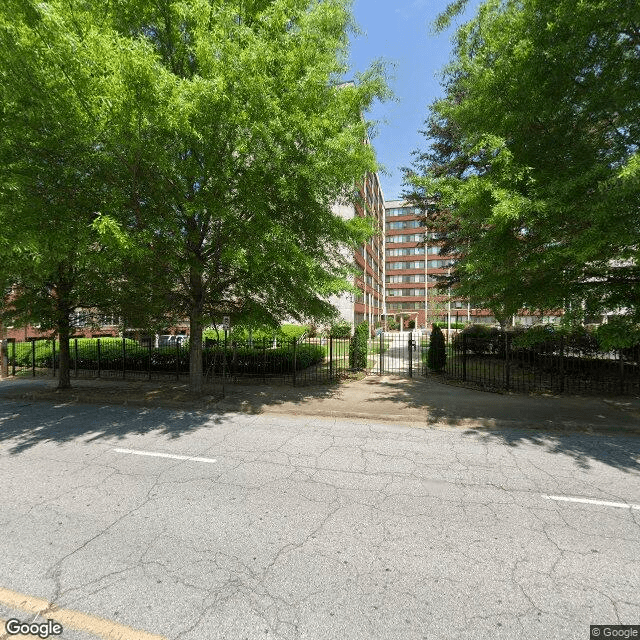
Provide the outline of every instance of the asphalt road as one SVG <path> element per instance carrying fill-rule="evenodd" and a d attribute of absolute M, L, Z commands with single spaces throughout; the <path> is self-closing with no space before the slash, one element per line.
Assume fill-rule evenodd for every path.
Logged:
<path fill-rule="evenodd" d="M 443 638 L 588 639 L 590 624 L 640 624 L 640 438 L 621 435 L 549 434 L 513 429 L 484 433 L 450 426 L 433 428 L 292 416 L 228 414 L 220 417 L 168 409 L 34 403 L 3 400 L 0 409 L 0 619 L 60 620 L 64 639 L 176 640 L 245 639 L 431 640 Z"/>

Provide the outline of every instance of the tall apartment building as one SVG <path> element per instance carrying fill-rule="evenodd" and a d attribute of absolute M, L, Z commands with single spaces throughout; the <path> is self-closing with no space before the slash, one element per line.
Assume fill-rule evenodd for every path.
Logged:
<path fill-rule="evenodd" d="M 378 232 L 366 243 L 356 248 L 353 258 L 357 274 L 354 282 L 357 292 L 331 297 L 330 300 L 338 309 L 342 318 L 354 326 L 365 320 L 373 327 L 384 320 L 384 232 L 385 210 L 384 198 L 377 173 L 368 173 L 359 186 L 361 204 L 349 205 L 334 205 L 333 212 L 347 220 L 357 216 L 371 218 Z"/>
<path fill-rule="evenodd" d="M 442 321 L 450 317 L 454 323 L 457 317 L 460 321 L 467 321 L 472 314 L 466 302 L 459 300 L 452 300 L 443 292 L 434 288 L 437 282 L 436 275 L 446 275 L 449 266 L 453 260 L 452 256 L 441 255 L 440 246 L 434 239 L 434 233 L 427 234 L 422 219 L 422 211 L 400 200 L 385 202 L 385 262 L 386 316 L 405 327 L 412 321 L 417 328 L 424 327 L 437 320 Z"/>
<path fill-rule="evenodd" d="M 432 233 L 426 234 L 421 210 L 401 200 L 385 202 L 385 257 L 386 317 L 407 326 L 412 320 L 417 328 L 427 327 L 435 321 L 444 321 L 472 323 L 496 324 L 495 318 L 489 309 L 471 307 L 472 303 L 449 296 L 448 292 L 436 289 L 437 275 L 444 275 L 456 257 L 441 254 L 440 246 Z M 538 323 L 559 322 L 563 311 L 547 312 L 542 316 L 522 309 L 512 320 L 516 324 L 527 326 Z"/>

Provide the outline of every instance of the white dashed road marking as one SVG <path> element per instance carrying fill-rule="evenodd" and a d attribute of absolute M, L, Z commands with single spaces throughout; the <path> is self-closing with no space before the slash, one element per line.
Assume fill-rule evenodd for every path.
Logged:
<path fill-rule="evenodd" d="M 597 500 L 584 498 L 561 496 L 543 495 L 543 498 L 558 501 L 564 501 L 569 502 L 589 504 L 619 508 L 633 509 L 640 510 L 640 504 L 621 503 Z"/>
<path fill-rule="evenodd" d="M 189 456 L 170 454 L 158 452 L 145 451 L 129 449 L 115 448 L 114 451 L 120 453 L 143 456 L 164 458 L 188 461 L 210 463 L 215 463 L 218 462 L 214 459 L 202 457 Z"/>

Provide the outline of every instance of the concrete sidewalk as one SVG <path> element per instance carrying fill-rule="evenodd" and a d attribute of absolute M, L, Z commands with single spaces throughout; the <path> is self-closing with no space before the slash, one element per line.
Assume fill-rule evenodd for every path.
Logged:
<path fill-rule="evenodd" d="M 205 398 L 193 400 L 185 382 L 152 382 L 128 380 L 73 379 L 71 390 L 57 391 L 53 379 L 8 379 L 0 382 L 0 398 L 65 403 L 125 404 L 134 406 L 163 407 L 219 414 L 235 412 L 280 414 L 354 419 L 381 422 L 399 422 L 425 426 L 449 425 L 470 428 L 524 427 L 545 430 L 554 429 L 602 432 L 617 431 L 640 434 L 640 397 L 622 397 L 530 396 L 515 394 L 495 394 L 444 384 L 433 378 L 408 379 L 390 376 L 370 376 L 361 380 L 329 385 L 294 387 L 287 385 L 227 385 L 224 399 L 220 385 L 210 388 Z"/>

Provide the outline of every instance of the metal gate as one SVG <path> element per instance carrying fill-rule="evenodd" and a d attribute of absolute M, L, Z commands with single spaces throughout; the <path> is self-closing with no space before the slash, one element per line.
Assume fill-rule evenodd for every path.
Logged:
<path fill-rule="evenodd" d="M 424 375 L 426 366 L 426 356 L 427 336 L 417 331 L 409 331 L 400 333 L 394 332 L 382 333 L 371 339 L 369 347 L 369 365 L 368 372 L 372 374 L 385 375 L 397 375 L 410 377 Z"/>

